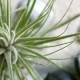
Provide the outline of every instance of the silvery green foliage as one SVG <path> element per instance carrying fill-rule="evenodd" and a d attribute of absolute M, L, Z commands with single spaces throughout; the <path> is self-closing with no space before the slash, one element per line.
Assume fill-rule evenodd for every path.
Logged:
<path fill-rule="evenodd" d="M 48 45 L 41 45 L 47 43 L 52 42 L 63 39 L 74 36 L 79 35 L 80 33 L 77 33 L 64 36 L 58 35 L 60 36 L 46 37 L 45 38 L 46 34 L 47 34 L 69 23 L 80 16 L 80 14 L 78 14 L 65 21 L 61 23 L 60 24 L 61 20 L 65 17 L 62 17 L 60 21 L 58 23 L 51 25 L 50 24 L 48 28 L 47 26 L 47 30 L 44 29 L 44 25 L 46 22 L 49 16 L 53 6 L 54 2 L 54 0 L 49 0 L 45 7 L 42 11 L 38 17 L 31 22 L 29 22 L 29 20 L 35 5 L 37 0 L 33 0 L 32 4 L 30 6 L 31 1 L 29 0 L 27 1 L 26 5 L 16 10 L 15 13 L 19 11 L 21 12 L 16 17 L 15 19 L 12 18 L 13 14 L 11 11 L 11 0 L 0 0 L 0 80 L 27 80 L 27 74 L 30 74 L 32 76 L 33 80 L 43 80 L 39 74 L 38 73 L 33 66 L 33 64 L 41 64 L 36 60 L 36 62 L 35 63 L 34 59 L 41 59 L 46 60 L 46 61 L 55 65 L 60 68 L 61 67 L 57 66 L 52 60 L 54 60 L 49 58 L 46 56 L 53 54 L 54 52 L 46 54 L 47 55 L 42 54 L 37 51 L 45 48 L 56 47 L 62 45 L 67 44 L 67 46 L 71 44 L 73 41 L 56 45 L 46 46 Z M 66 10 L 66 14 L 70 7 L 72 2 L 71 2 L 69 7 L 67 11 Z M 27 71 L 25 72 L 24 73 L 24 68 Z M 56 52 L 59 51 L 58 49 Z M 36 13 L 35 14 L 36 16 Z"/>

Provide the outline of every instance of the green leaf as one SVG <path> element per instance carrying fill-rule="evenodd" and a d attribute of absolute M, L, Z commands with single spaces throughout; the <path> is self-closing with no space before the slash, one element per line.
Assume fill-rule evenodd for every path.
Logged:
<path fill-rule="evenodd" d="M 20 27 L 21 22 L 23 22 L 26 15 L 28 11 L 28 8 L 30 4 L 30 0 L 28 0 L 28 2 L 26 4 L 26 8 L 20 12 L 18 13 L 20 13 L 13 26 L 11 26 L 15 28 L 14 29 L 15 31 L 19 28 L 17 27 Z M 15 26 L 16 27 L 14 27 L 14 26 Z M 22 26 L 21 25 L 21 27 L 22 27 Z"/>
<path fill-rule="evenodd" d="M 34 51 L 35 50 L 32 50 L 26 47 L 21 46 L 17 46 L 17 47 L 28 51 L 34 54 L 40 58 L 45 60 L 49 62 L 50 62 L 50 65 L 51 63 L 54 67 L 54 65 L 60 69 L 63 70 L 63 69 L 52 61 L 48 58 L 46 56 Z"/>
<path fill-rule="evenodd" d="M 80 34 L 80 32 L 73 34 L 71 34 L 59 37 L 51 37 L 39 38 L 22 38 L 15 42 L 16 43 L 25 43 L 29 45 L 40 45 L 46 43 L 60 40 L 72 37 L 76 36 Z"/>
<path fill-rule="evenodd" d="M 3 22 L 7 23 L 7 0 L 0 0 L 0 4 L 1 12 L 1 17 L 2 15 L 0 22 L 1 20 L 1 24 L 3 24 Z"/>
<path fill-rule="evenodd" d="M 71 0 L 70 4 L 66 11 L 60 20 L 54 25 L 49 29 L 47 31 L 43 32 L 44 33 L 40 36 L 43 36 L 50 32 L 51 31 L 55 30 L 54 29 L 54 27 L 58 26 L 62 21 L 68 12 L 72 5 L 73 1 L 74 0 Z"/>
<path fill-rule="evenodd" d="M 76 14 L 78 15 L 75 15 L 72 17 L 68 19 L 63 22 L 59 23 L 61 24 L 56 25 L 57 23 L 54 25 L 52 25 L 50 29 L 49 29 L 44 33 L 41 35 L 43 36 L 51 31 L 53 31 L 62 27 L 71 22 L 80 17 L 80 14 Z"/>
<path fill-rule="evenodd" d="M 4 53 L 5 51 L 5 49 L 1 48 L 0 49 L 0 55 Z"/>
<path fill-rule="evenodd" d="M 28 7 L 29 11 L 27 9 L 27 11 L 23 17 L 24 19 L 23 18 L 19 25 L 19 29 L 23 28 L 24 25 L 24 28 L 26 24 L 27 25 L 29 21 L 30 16 L 34 8 L 36 1 L 37 0 L 33 0 L 32 5 L 30 5 L 30 10 Z M 29 6 L 29 5 L 28 4 L 28 6 Z"/>
<path fill-rule="evenodd" d="M 39 32 L 42 31 L 42 29 L 45 29 L 45 26 L 44 26 L 46 24 L 52 9 L 53 8 L 54 0 L 50 0 L 50 1 L 48 1 L 47 5 L 45 7 L 38 17 L 39 17 L 45 13 L 47 13 L 46 16 L 40 21 L 36 25 L 35 24 L 31 31 L 30 31 L 30 35 L 32 37 L 36 35 L 36 33 L 38 34 Z M 32 32 L 33 32 L 33 33 Z M 32 34 L 31 34 L 32 33 Z"/>
<path fill-rule="evenodd" d="M 22 80 L 20 73 L 20 71 L 16 63 L 14 66 L 14 67 L 16 74 L 19 80 Z"/>
<path fill-rule="evenodd" d="M 40 17 L 36 19 L 27 26 L 22 29 L 18 32 L 17 31 L 16 37 L 17 39 L 16 40 L 22 36 L 24 33 L 25 35 L 25 31 L 26 32 L 32 27 L 39 21 L 45 17 L 43 16 L 47 15 L 45 14 Z"/>
<path fill-rule="evenodd" d="M 9 51 L 4 54 L 7 62 L 8 71 L 8 75 L 10 79 L 10 80 L 14 80 L 13 72 L 13 68 L 11 58 L 11 52 Z"/>
<path fill-rule="evenodd" d="M 5 59 L 0 56 L 0 76 L 3 71 L 2 68 L 3 70 L 4 65 L 4 61 Z"/>
<path fill-rule="evenodd" d="M 43 80 L 38 74 L 35 70 L 36 69 L 33 69 L 30 63 L 26 62 L 25 61 L 19 54 L 19 58 L 23 65 L 28 71 L 33 78 L 35 80 Z"/>
<path fill-rule="evenodd" d="M 11 10 L 11 0 L 7 0 L 7 24 L 9 27 L 10 29 L 11 25 L 11 12 L 10 14 Z"/>
<path fill-rule="evenodd" d="M 49 46 L 47 45 L 43 45 L 39 46 L 38 44 L 38 46 L 34 45 L 36 46 L 30 45 L 25 45 L 24 43 L 25 46 L 30 48 L 34 49 L 38 50 L 36 49 L 40 49 L 49 48 L 47 49 L 60 46 L 73 42 L 71 41 L 67 41 L 69 42 L 66 42 L 59 44 Z"/>

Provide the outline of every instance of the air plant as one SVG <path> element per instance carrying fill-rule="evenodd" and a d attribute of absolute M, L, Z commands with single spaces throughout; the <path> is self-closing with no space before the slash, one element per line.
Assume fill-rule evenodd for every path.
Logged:
<path fill-rule="evenodd" d="M 43 80 L 39 74 L 38 73 L 33 66 L 33 63 L 38 64 L 40 64 L 36 61 L 35 63 L 34 59 L 41 59 L 45 60 L 50 63 L 57 66 L 58 68 L 57 64 L 56 64 L 49 58 L 46 56 L 53 54 L 51 53 L 45 55 L 41 53 L 38 52 L 39 49 L 42 49 L 51 47 L 56 47 L 64 44 L 66 43 L 56 45 L 54 46 L 53 45 L 49 46 L 45 45 L 47 46 L 42 45 L 44 44 L 57 41 L 63 39 L 70 37 L 72 37 L 80 34 L 78 31 L 78 33 L 62 36 L 57 36 L 49 37 L 46 35 L 52 31 L 56 31 L 55 30 L 60 28 L 74 20 L 80 16 L 80 14 L 78 14 L 62 22 L 63 16 L 60 21 L 55 24 L 51 25 L 48 26 L 46 30 L 44 30 L 44 25 L 46 22 L 48 18 L 54 4 L 54 0 L 49 0 L 45 7 L 38 17 L 32 21 L 30 22 L 29 23 L 30 16 L 33 10 L 37 0 L 33 0 L 33 1 L 30 7 L 31 0 L 28 0 L 25 7 L 24 6 L 16 10 L 15 13 L 19 11 L 20 11 L 19 15 L 13 21 L 13 14 L 11 10 L 11 0 L 0 0 L 0 80 L 27 80 L 27 74 L 30 74 L 33 79 L 34 80 Z M 69 44 L 68 45 L 72 43 L 74 41 L 72 41 L 65 44 Z M 68 8 L 67 12 L 69 10 Z M 35 14 L 36 16 L 36 13 Z"/>

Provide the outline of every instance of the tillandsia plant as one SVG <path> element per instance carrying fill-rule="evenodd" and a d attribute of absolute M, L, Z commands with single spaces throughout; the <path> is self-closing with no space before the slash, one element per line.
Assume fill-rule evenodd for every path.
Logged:
<path fill-rule="evenodd" d="M 33 66 L 33 63 L 38 64 L 40 64 L 36 61 L 35 63 L 34 59 L 43 59 L 54 65 L 56 65 L 58 67 L 52 60 L 47 57 L 49 55 L 53 54 L 54 52 L 45 55 L 43 54 L 38 52 L 39 49 L 42 49 L 52 47 L 56 47 L 64 44 L 68 44 L 68 45 L 72 43 L 73 41 L 61 44 L 48 46 L 46 45 L 47 46 L 41 45 L 47 43 L 52 42 L 63 39 L 70 37 L 75 36 L 80 34 L 79 32 L 77 33 L 64 36 L 57 36 L 49 37 L 46 35 L 52 31 L 54 31 L 59 28 L 69 23 L 80 16 L 80 14 L 78 14 L 63 22 L 61 22 L 63 18 L 62 16 L 61 20 L 57 23 L 52 25 L 49 25 L 47 30 L 42 30 L 44 29 L 44 25 L 46 22 L 52 9 L 54 2 L 54 0 L 49 0 L 45 7 L 41 13 L 36 19 L 31 22 L 29 22 L 30 16 L 33 10 L 37 0 L 33 0 L 32 4 L 30 4 L 31 2 L 31 0 L 28 0 L 25 7 L 24 6 L 16 10 L 15 13 L 19 11 L 20 11 L 19 15 L 17 17 L 14 22 L 13 18 L 13 14 L 11 10 L 11 0 L 0 0 L 0 80 L 27 80 L 27 74 L 30 74 L 32 76 L 33 80 L 43 80 L 39 74 L 38 73 Z M 65 14 L 65 16 L 69 9 L 69 7 Z M 35 14 L 36 16 L 36 13 Z"/>

